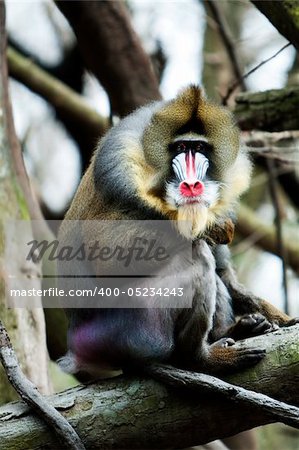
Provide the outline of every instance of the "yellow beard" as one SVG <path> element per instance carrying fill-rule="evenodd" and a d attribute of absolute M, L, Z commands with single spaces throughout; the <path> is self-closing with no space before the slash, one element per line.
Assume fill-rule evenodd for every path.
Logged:
<path fill-rule="evenodd" d="M 178 208 L 177 219 L 177 228 L 179 233 L 183 236 L 188 239 L 194 239 L 206 229 L 208 218 L 208 208 L 202 205 L 194 204 L 185 205 Z"/>

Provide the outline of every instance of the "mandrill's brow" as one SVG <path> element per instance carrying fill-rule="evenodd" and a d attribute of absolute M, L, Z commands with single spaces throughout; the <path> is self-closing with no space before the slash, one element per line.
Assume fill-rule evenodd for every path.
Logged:
<path fill-rule="evenodd" d="M 177 154 L 191 150 L 203 153 L 205 156 L 213 150 L 213 146 L 207 142 L 202 140 L 177 140 L 177 141 L 170 143 L 168 147 L 170 152 L 173 154 Z"/>

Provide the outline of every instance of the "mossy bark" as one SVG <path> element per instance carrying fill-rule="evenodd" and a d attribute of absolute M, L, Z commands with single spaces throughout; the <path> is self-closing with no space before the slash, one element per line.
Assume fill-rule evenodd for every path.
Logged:
<path fill-rule="evenodd" d="M 257 129 L 271 132 L 275 131 L 294 130 L 299 128 L 299 117 L 298 113 L 299 103 L 299 87 L 291 87 L 286 89 L 276 90 L 272 90 L 261 92 L 239 94 L 236 99 L 236 105 L 234 111 L 238 124 L 242 130 L 250 130 Z"/>
<path fill-rule="evenodd" d="M 299 50 L 299 0 L 282 0 L 278 1 L 260 0 L 251 0 L 254 5 L 265 15 L 279 32 L 284 36 Z"/>
<path fill-rule="evenodd" d="M 183 389 L 175 389 L 166 387 L 149 379 L 121 377 L 111 380 L 103 381 L 85 386 L 80 386 L 50 397 L 49 401 L 57 407 L 75 428 L 88 449 L 119 449 L 182 448 L 207 442 L 218 438 L 222 438 L 256 426 L 271 423 L 271 415 L 264 413 L 258 407 L 246 406 L 235 400 L 228 400 L 220 395 L 200 394 Z M 259 345 L 267 349 L 267 357 L 254 368 L 225 379 L 249 389 L 264 393 L 293 404 L 299 404 L 299 325 L 285 329 L 281 329 L 276 332 L 250 339 L 237 344 L 250 347 Z M 1 450 L 20 450 L 55 449 L 60 447 L 54 435 L 24 404 L 19 402 L 0 407 L 0 434 Z"/>
<path fill-rule="evenodd" d="M 4 27 L 4 4 L 0 3 L 0 299 L 0 317 L 8 330 L 22 367 L 27 376 L 44 392 L 49 392 L 49 382 L 47 370 L 47 354 L 45 338 L 45 326 L 42 308 L 30 310 L 24 308 L 10 309 L 6 307 L 7 294 L 6 289 L 6 283 L 10 274 L 7 265 L 9 257 L 17 268 L 16 273 L 24 277 L 23 267 L 24 261 L 21 261 L 18 249 L 18 235 L 13 236 L 13 242 L 9 242 L 15 250 L 13 254 L 7 254 L 5 237 L 8 221 L 29 220 L 29 214 L 27 204 L 17 176 L 13 153 L 18 145 L 14 130 L 8 93 L 7 68 L 5 56 L 6 46 L 6 39 Z M 7 380 L 2 368 L 0 368 L 0 403 L 4 403 L 13 399 L 16 395 Z M 34 287 L 37 281 L 33 279 Z"/>

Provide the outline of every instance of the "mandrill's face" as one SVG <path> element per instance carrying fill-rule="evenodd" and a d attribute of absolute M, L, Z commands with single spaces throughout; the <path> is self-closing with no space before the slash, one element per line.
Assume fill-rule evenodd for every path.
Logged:
<path fill-rule="evenodd" d="M 210 175 L 212 163 L 211 164 L 210 155 L 212 148 L 205 137 L 199 136 L 196 138 L 189 139 L 181 137 L 174 141 L 168 148 L 173 156 L 171 162 L 171 174 L 166 184 L 166 202 L 178 211 L 178 221 L 182 221 L 178 226 L 180 231 L 185 237 L 189 238 L 197 235 L 202 232 L 206 225 L 209 209 L 216 204 L 219 197 L 220 183 L 211 179 Z M 186 226 L 189 221 L 190 227 Z"/>

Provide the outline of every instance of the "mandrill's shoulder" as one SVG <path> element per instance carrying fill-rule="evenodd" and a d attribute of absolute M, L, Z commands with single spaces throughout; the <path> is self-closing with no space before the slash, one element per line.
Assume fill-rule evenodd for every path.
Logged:
<path fill-rule="evenodd" d="M 101 214 L 105 212 L 105 203 L 100 192 L 98 192 L 95 188 L 93 173 L 94 171 L 94 158 L 84 175 L 81 181 L 76 193 L 66 214 L 65 219 L 68 220 L 91 220 L 95 219 L 100 218 Z"/>

